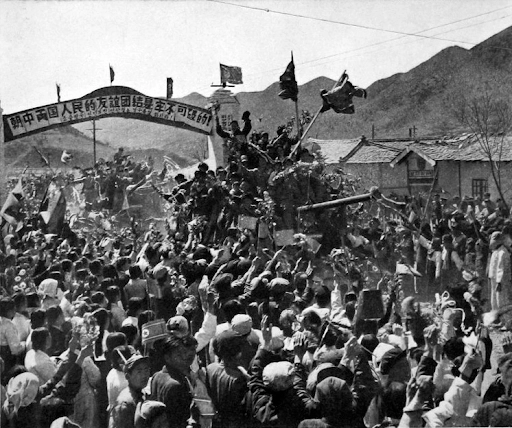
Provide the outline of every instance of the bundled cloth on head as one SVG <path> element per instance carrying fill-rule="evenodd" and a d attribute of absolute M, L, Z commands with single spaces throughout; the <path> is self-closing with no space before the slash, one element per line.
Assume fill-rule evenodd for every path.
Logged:
<path fill-rule="evenodd" d="M 79 425 L 75 423 L 67 417 L 64 416 L 57 419 L 53 421 L 50 427 L 51 428 L 80 428 L 80 426 Z"/>
<path fill-rule="evenodd" d="M 274 362 L 269 364 L 264 368 L 262 376 L 263 376 L 263 382 L 265 386 L 273 391 L 285 391 L 293 386 L 293 366 L 290 362 L 284 361 L 280 361 L 278 362 Z"/>
<path fill-rule="evenodd" d="M 353 374 L 348 370 L 340 366 L 336 366 L 331 363 L 328 362 L 319 364 L 308 376 L 306 386 L 307 390 L 314 394 L 316 389 L 317 385 L 325 379 L 330 377 L 334 377 L 343 380 L 345 380 L 351 384 L 353 380 Z"/>
<path fill-rule="evenodd" d="M 182 338 L 189 334 L 189 327 L 187 319 L 181 315 L 177 315 L 169 319 L 166 325 L 168 333 L 175 336 L 175 337 Z"/>
<path fill-rule="evenodd" d="M 36 375 L 26 372 L 28 373 L 23 373 L 11 379 L 8 384 L 6 393 L 7 397 L 3 405 L 3 410 L 8 419 L 12 419 L 18 412 L 19 408 L 29 406 L 35 399 L 38 393 L 39 385 L 39 381 Z"/>

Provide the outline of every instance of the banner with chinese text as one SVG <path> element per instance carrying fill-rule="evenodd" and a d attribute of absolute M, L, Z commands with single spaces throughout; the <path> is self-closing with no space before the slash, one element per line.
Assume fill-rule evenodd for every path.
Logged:
<path fill-rule="evenodd" d="M 60 126 L 72 124 L 107 117 L 123 117 L 137 119 L 179 127 L 204 134 L 210 134 L 213 121 L 210 111 L 202 108 L 174 101 L 146 96 L 130 88 L 117 86 L 101 88 L 82 98 L 35 108 L 3 116 L 6 142 L 32 134 Z"/>

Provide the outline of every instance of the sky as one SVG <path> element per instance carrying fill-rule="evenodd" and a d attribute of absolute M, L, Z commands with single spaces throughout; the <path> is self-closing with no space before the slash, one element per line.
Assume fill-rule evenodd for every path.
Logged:
<path fill-rule="evenodd" d="M 0 102 L 5 114 L 57 102 L 55 83 L 60 83 L 62 100 L 77 98 L 110 84 L 109 63 L 115 71 L 114 85 L 127 86 L 149 96 L 166 96 L 166 77 L 174 78 L 174 96 L 181 97 L 195 91 L 207 96 L 215 90 L 209 85 L 220 83 L 219 63 L 242 67 L 244 84 L 232 89 L 236 92 L 261 91 L 280 78 L 293 52 L 298 84 L 303 84 L 319 76 L 337 79 L 345 69 L 355 85 L 366 87 L 375 81 L 413 68 L 447 47 L 457 45 L 468 49 L 504 29 L 512 25 L 512 3 L 508 0 L 266 0 L 247 1 L 227 0 L 181 1 L 0 1 Z"/>

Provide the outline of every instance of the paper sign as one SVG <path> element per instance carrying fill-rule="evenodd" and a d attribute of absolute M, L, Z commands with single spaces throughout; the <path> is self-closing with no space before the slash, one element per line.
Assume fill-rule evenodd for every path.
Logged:
<path fill-rule="evenodd" d="M 287 245 L 292 245 L 294 242 L 294 233 L 295 233 L 293 229 L 288 229 L 284 230 L 276 231 L 274 237 L 276 246 L 280 246 L 281 247 Z"/>
<path fill-rule="evenodd" d="M 317 253 L 321 246 L 321 244 L 316 240 L 321 238 L 321 235 L 316 234 L 314 235 L 307 235 L 306 240 L 306 241 L 311 248 L 315 254 Z"/>
<path fill-rule="evenodd" d="M 257 225 L 258 218 L 244 215 L 239 215 L 238 218 L 238 227 L 243 230 L 246 229 L 255 230 Z"/>

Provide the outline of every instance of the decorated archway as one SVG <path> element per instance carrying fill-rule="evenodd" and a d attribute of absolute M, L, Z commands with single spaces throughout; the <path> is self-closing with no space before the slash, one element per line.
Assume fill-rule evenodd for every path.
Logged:
<path fill-rule="evenodd" d="M 169 99 L 150 97 L 126 86 L 111 86 L 98 89 L 80 98 L 60 102 L 33 108 L 10 114 L 3 115 L 0 107 L 0 198 L 5 198 L 6 172 L 4 151 L 6 144 L 17 139 L 49 130 L 55 128 L 92 120 L 110 117 L 121 117 L 142 120 L 177 127 L 208 136 L 209 144 L 213 151 L 213 155 L 218 166 L 223 165 L 223 147 L 219 137 L 214 132 L 214 119 L 210 110 Z"/>
<path fill-rule="evenodd" d="M 96 90 L 81 98 L 61 102 L 6 115 L 3 116 L 5 142 L 58 127 L 71 125 L 76 123 L 109 117 L 120 117 L 131 118 L 183 128 L 195 132 L 208 135 L 211 133 L 213 118 L 211 112 L 205 109 L 172 100 L 150 97 L 130 88 L 122 86 L 112 86 Z"/>

